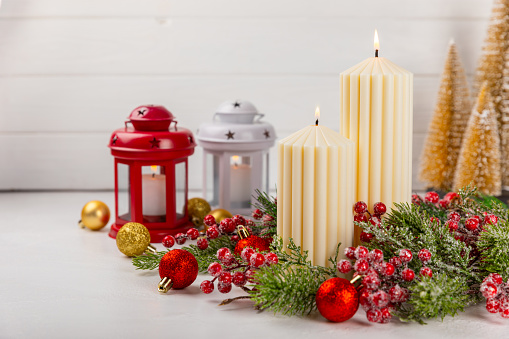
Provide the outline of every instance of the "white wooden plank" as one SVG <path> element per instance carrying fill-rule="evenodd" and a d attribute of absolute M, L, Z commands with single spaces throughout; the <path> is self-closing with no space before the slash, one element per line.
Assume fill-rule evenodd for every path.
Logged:
<path fill-rule="evenodd" d="M 265 120 L 271 123 L 278 129 L 284 128 L 289 131 L 296 131 L 313 120 L 315 105 L 320 105 L 322 113 L 321 123 L 335 129 L 339 127 L 339 76 L 249 76 L 172 76 L 150 77 L 137 76 L 121 77 L 53 77 L 49 76 L 33 77 L 0 77 L 0 132 L 110 132 L 122 126 L 124 121 L 132 109 L 142 104 L 163 104 L 177 116 L 180 125 L 196 131 L 200 124 L 210 120 L 217 106 L 225 100 L 246 99 L 252 101 L 260 111 L 266 114 Z M 420 77 L 416 76 L 414 80 L 414 133 L 426 133 L 436 100 L 440 81 L 439 76 Z"/>
<path fill-rule="evenodd" d="M 488 20 L 434 19 L 415 20 L 406 18 L 397 19 L 378 17 L 374 18 L 260 18 L 176 18 L 162 22 L 152 19 L 82 19 L 0 20 L 0 47 L 2 54 L 0 65 L 0 75 L 69 75 L 137 74 L 141 75 L 182 74 L 311 74 L 329 75 L 336 74 L 372 55 L 372 39 L 374 28 L 378 28 L 381 41 L 380 55 L 385 57 L 417 74 L 441 74 L 449 38 L 455 37 L 467 71 L 472 73 L 479 58 Z"/>
<path fill-rule="evenodd" d="M 492 1 L 480 0 L 435 0 L 419 1 L 397 0 L 359 0 L 353 1 L 319 0 L 312 1 L 304 0 L 260 0 L 256 1 L 248 0 L 217 0 L 213 1 L 201 0 L 56 0 L 4 0 L 0 14 L 5 17 L 19 17 L 28 18 L 37 17 L 86 16 L 90 17 L 105 16 L 124 17 L 135 16 L 154 16 L 159 17 L 168 16 L 177 17 L 181 16 L 204 17 L 216 16 L 221 17 L 371 17 L 412 17 L 416 18 L 431 17 L 443 18 L 488 17 Z"/>

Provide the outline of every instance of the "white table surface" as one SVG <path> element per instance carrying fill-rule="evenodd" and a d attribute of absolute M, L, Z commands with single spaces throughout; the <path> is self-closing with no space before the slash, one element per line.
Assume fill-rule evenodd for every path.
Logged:
<path fill-rule="evenodd" d="M 509 321 L 485 311 L 482 305 L 472 307 L 454 318 L 448 317 L 443 321 L 429 321 L 428 325 L 408 324 L 394 320 L 388 325 L 371 324 L 366 320 L 364 311 L 360 310 L 352 319 L 343 323 L 330 323 L 317 314 L 307 317 L 289 317 L 254 311 L 250 301 L 242 301 L 218 308 L 217 304 L 223 299 L 243 294 L 237 287 L 227 296 L 215 291 L 209 295 L 201 294 L 199 284 L 208 277 L 200 274 L 194 284 L 186 289 L 163 294 L 157 293 L 158 271 L 136 271 L 128 258 L 118 251 L 115 241 L 107 236 L 109 226 L 98 232 L 80 229 L 76 224 L 82 207 L 88 200 L 102 200 L 114 211 L 114 198 L 111 192 L 67 192 L 62 193 L 0 193 L 0 200 L 0 338 L 192 338 L 290 338 L 294 339 L 315 337 L 348 338 L 509 338 Z M 164 248 L 159 244 L 155 244 L 159 251 Z"/>

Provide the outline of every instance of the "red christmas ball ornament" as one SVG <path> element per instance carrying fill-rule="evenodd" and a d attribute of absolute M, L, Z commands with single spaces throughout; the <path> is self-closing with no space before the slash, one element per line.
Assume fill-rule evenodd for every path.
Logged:
<path fill-rule="evenodd" d="M 195 280 L 198 274 L 198 264 L 196 259 L 189 251 L 178 249 L 174 249 L 165 254 L 161 260 L 159 266 L 159 274 L 162 280 L 159 284 L 158 289 L 161 292 L 166 293 L 170 288 L 179 289 L 184 288 L 192 284 Z"/>
<path fill-rule="evenodd" d="M 335 322 L 342 322 L 348 320 L 357 312 L 359 305 L 359 298 L 357 290 L 352 283 L 345 279 L 336 277 L 326 280 L 319 288 L 316 295 L 316 301 L 317 307 L 321 315 L 330 321 Z"/>
<path fill-rule="evenodd" d="M 237 244 L 234 251 L 235 255 L 241 255 L 244 248 L 249 247 L 255 249 L 260 252 L 268 252 L 270 249 L 270 242 L 266 239 L 254 235 L 250 235 L 244 226 L 238 226 L 238 232 L 240 239 Z"/>

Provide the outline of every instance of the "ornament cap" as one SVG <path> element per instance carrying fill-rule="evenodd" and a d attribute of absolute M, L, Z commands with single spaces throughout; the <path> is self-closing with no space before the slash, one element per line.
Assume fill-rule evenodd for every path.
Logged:
<path fill-rule="evenodd" d="M 172 280 L 168 277 L 163 277 L 165 278 L 162 278 L 158 285 L 158 291 L 162 293 L 166 293 L 171 289 L 173 284 Z"/>
<path fill-rule="evenodd" d="M 151 244 L 149 244 L 146 249 L 145 252 L 146 253 L 156 254 L 157 252 L 156 248 Z"/>
<path fill-rule="evenodd" d="M 237 231 L 240 239 L 244 239 L 250 236 L 250 235 L 248 231 L 243 225 L 239 225 L 238 227 L 237 225 Z"/>

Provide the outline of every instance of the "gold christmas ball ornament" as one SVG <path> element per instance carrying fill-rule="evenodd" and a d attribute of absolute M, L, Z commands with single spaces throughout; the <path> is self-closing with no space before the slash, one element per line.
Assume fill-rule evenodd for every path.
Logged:
<path fill-rule="evenodd" d="M 82 210 L 81 215 L 81 219 L 78 224 L 83 228 L 86 227 L 91 230 L 96 231 L 101 229 L 106 226 L 109 220 L 110 216 L 110 211 L 107 205 L 101 201 L 93 200 L 85 204 Z"/>
<path fill-rule="evenodd" d="M 221 208 L 213 210 L 208 214 L 213 215 L 217 223 L 219 223 L 224 219 L 228 218 L 232 218 L 233 216 L 230 212 L 224 209 L 219 209 Z"/>
<path fill-rule="evenodd" d="M 192 198 L 188 200 L 187 209 L 188 207 L 188 214 L 189 218 L 193 224 L 197 227 L 202 226 L 204 217 L 211 212 L 211 208 L 209 203 L 205 199 L 199 198 Z"/>
<path fill-rule="evenodd" d="M 143 225 L 139 223 L 134 222 L 130 222 L 123 225 L 118 232 L 116 239 L 116 243 L 119 250 L 125 255 L 130 257 L 140 255 L 147 251 L 155 253 L 155 249 L 150 243 L 151 239 L 150 234 L 147 228 Z"/>

